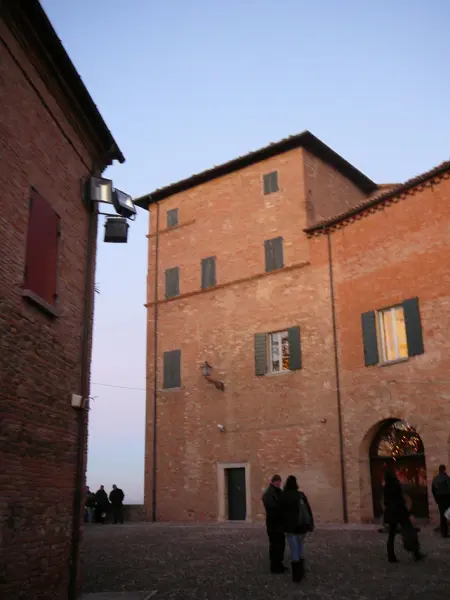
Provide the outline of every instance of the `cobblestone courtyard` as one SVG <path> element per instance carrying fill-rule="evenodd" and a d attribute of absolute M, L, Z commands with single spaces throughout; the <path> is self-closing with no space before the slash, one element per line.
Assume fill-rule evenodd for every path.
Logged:
<path fill-rule="evenodd" d="M 171 599 L 288 599 L 304 598 L 308 599 L 377 600 L 439 600 L 450 597 L 450 540 L 441 539 L 429 527 L 421 532 L 422 549 L 429 555 L 423 562 L 414 563 L 402 548 L 400 538 L 396 541 L 399 564 L 388 564 L 386 558 L 386 536 L 370 529 L 318 529 L 307 541 L 307 576 L 301 584 L 293 584 L 289 575 L 273 575 L 268 573 L 266 533 L 263 526 L 226 524 L 209 526 L 152 524 L 126 524 L 122 526 L 107 525 L 103 526 L 94 525 L 86 527 L 83 556 L 84 590 L 86 597 L 104 600 L 119 598 L 118 592 L 142 592 L 132 598 Z M 100 592 L 108 592 L 101 595 L 89 595 Z M 287 552 L 285 564 L 289 564 Z"/>

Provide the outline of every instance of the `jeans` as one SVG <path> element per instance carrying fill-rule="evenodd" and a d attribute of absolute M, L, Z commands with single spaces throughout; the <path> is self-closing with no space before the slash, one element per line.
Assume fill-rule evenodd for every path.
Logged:
<path fill-rule="evenodd" d="M 291 556 L 291 562 L 297 562 L 303 559 L 304 549 L 304 540 L 305 536 L 298 534 L 287 534 L 287 540 L 290 548 Z"/>

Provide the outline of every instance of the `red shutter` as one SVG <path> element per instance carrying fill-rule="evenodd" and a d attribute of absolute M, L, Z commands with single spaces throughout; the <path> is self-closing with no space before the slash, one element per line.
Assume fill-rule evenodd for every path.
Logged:
<path fill-rule="evenodd" d="M 54 306 L 56 299 L 58 253 L 59 225 L 59 217 L 52 208 L 36 191 L 32 189 L 31 193 L 27 245 L 25 280 L 24 284 L 25 288 L 33 292 L 48 303 Z"/>

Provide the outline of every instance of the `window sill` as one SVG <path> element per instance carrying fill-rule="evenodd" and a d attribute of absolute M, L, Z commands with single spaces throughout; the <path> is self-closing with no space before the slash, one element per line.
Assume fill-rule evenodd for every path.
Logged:
<path fill-rule="evenodd" d="M 284 371 L 276 372 L 269 372 L 264 375 L 267 377 L 277 377 L 293 373 L 293 371 L 291 370 L 282 370 Z"/>
<path fill-rule="evenodd" d="M 180 387 L 176 387 L 172 388 L 162 388 L 158 391 L 161 392 L 176 392 L 181 391 L 182 388 Z"/>
<path fill-rule="evenodd" d="M 380 367 L 386 367 L 397 364 L 407 362 L 409 359 L 409 357 L 406 357 L 402 358 L 396 359 L 389 361 L 387 361 L 380 363 L 379 364 Z"/>
<path fill-rule="evenodd" d="M 22 292 L 22 296 L 28 301 L 36 306 L 43 312 L 53 317 L 59 317 L 61 313 L 58 309 L 48 303 L 33 291 L 25 288 Z"/>

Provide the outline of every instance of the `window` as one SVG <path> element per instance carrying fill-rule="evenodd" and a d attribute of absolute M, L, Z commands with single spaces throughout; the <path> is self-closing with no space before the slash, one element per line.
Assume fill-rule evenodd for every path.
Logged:
<path fill-rule="evenodd" d="M 49 203 L 40 196 L 36 190 L 32 189 L 29 204 L 29 217 L 27 238 L 26 259 L 24 277 L 24 295 L 43 306 L 55 307 L 57 300 L 58 251 L 60 232 L 60 219 Z"/>
<path fill-rule="evenodd" d="M 165 269 L 165 298 L 177 297 L 180 293 L 179 286 L 179 267 L 173 267 L 175 268 Z"/>
<path fill-rule="evenodd" d="M 370 311 L 362 314 L 362 325 L 365 365 L 370 366 L 378 364 L 386 364 L 424 353 L 423 337 L 418 298 L 412 298 L 405 301 L 400 305 L 377 311 Z"/>
<path fill-rule="evenodd" d="M 283 259 L 283 237 L 278 237 L 270 240 L 266 240 L 264 243 L 265 251 L 265 266 L 266 272 L 270 272 L 279 269 L 283 268 L 284 264 Z"/>
<path fill-rule="evenodd" d="M 216 286 L 216 257 L 212 257 L 206 258 L 201 261 L 201 285 L 202 289 L 205 289 Z"/>
<path fill-rule="evenodd" d="M 176 209 L 171 209 L 167 211 L 167 228 L 173 227 L 178 225 L 179 223 L 179 212 L 178 208 L 174 208 Z"/>
<path fill-rule="evenodd" d="M 302 369 L 300 331 L 300 327 L 296 326 L 283 331 L 266 334 L 262 333 L 255 334 L 254 341 L 255 374 L 260 376 L 270 373 L 280 373 L 284 371 L 290 371 Z"/>
<path fill-rule="evenodd" d="M 408 357 L 408 350 L 406 336 L 406 331 L 403 306 L 398 306 L 378 312 L 378 326 L 381 336 L 381 345 L 382 357 L 383 363 Z"/>
<path fill-rule="evenodd" d="M 173 350 L 164 353 L 163 360 L 163 388 L 166 389 L 181 388 L 181 350 Z"/>
<path fill-rule="evenodd" d="M 279 188 L 278 187 L 278 171 L 274 171 L 270 173 L 264 174 L 263 179 L 263 185 L 264 195 L 277 192 Z"/>

